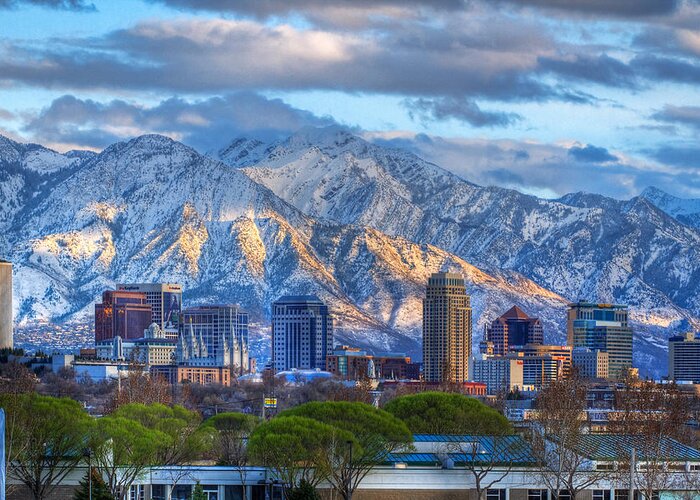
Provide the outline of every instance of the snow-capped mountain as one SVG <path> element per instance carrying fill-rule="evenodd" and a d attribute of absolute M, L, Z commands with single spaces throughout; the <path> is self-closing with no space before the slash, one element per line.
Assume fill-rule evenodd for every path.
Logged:
<path fill-rule="evenodd" d="M 387 234 L 434 245 L 458 256 L 488 272 L 498 269 L 512 270 L 565 297 L 631 304 L 643 357 L 660 356 L 668 335 L 675 330 L 700 327 L 700 231 L 666 205 L 661 207 L 642 196 L 625 201 L 584 193 L 575 193 L 556 200 L 541 199 L 503 188 L 476 186 L 408 152 L 377 146 L 338 128 L 305 130 L 284 141 L 266 146 L 256 145 L 257 158 L 255 163 L 238 164 L 220 156 L 232 166 L 239 167 L 254 180 L 264 185 L 308 215 L 345 224 L 365 224 Z M 237 148 L 228 148 L 229 155 Z"/>
<path fill-rule="evenodd" d="M 345 224 L 309 217 L 240 171 L 201 155 L 194 150 L 162 136 L 145 136 L 109 147 L 99 155 L 81 155 L 80 164 L 72 165 L 69 175 L 56 173 L 22 195 L 19 208 L 6 216 L 10 220 L 3 225 L 0 252 L 15 263 L 15 304 L 18 321 L 91 319 L 94 303 L 102 292 L 118 282 L 159 280 L 184 283 L 187 303 L 239 302 L 256 320 L 266 320 L 271 302 L 282 294 L 316 293 L 329 302 L 336 312 L 339 340 L 372 348 L 376 351 L 403 350 L 418 355 L 422 297 L 429 274 L 447 267 L 466 276 L 480 334 L 485 320 L 495 317 L 514 303 L 544 318 L 553 337 L 561 334 L 565 299 L 512 272 L 484 273 L 465 261 L 437 247 L 417 243 L 358 224 Z M 21 173 L 27 169 L 12 156 L 4 163 Z M 10 181 L 0 182 L 0 189 L 11 189 Z"/>
<path fill-rule="evenodd" d="M 378 350 L 404 350 L 416 356 L 420 349 L 421 300 L 429 273 L 448 268 L 465 275 L 473 304 L 476 346 L 486 323 L 515 304 L 544 320 L 547 342 L 563 342 L 566 301 L 579 298 L 630 303 L 636 332 L 636 361 L 653 373 L 664 373 L 666 338 L 677 331 L 700 326 L 700 232 L 661 202 L 642 195 L 626 202 L 580 192 L 551 201 L 500 188 L 476 186 L 408 152 L 374 145 L 341 129 L 308 129 L 275 144 L 240 138 L 208 156 L 162 136 L 145 136 L 110 146 L 100 154 L 73 152 L 62 155 L 41 147 L 0 139 L 0 254 L 16 262 L 15 302 L 18 321 L 91 319 L 93 304 L 102 291 L 121 281 L 173 281 L 185 284 L 187 303 L 238 302 L 260 323 L 269 320 L 269 304 L 281 294 L 316 293 L 336 309 L 339 340 Z"/>
<path fill-rule="evenodd" d="M 642 192 L 640 196 L 648 200 L 657 207 L 683 223 L 696 228 L 700 229 L 700 199 L 684 199 L 673 196 L 655 187 L 649 187 Z"/>

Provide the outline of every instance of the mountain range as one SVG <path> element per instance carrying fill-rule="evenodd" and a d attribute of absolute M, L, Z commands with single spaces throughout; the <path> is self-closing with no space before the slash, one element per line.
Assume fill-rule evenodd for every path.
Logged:
<path fill-rule="evenodd" d="M 552 201 L 501 188 L 478 186 L 406 151 L 376 145 L 339 128 L 305 129 L 286 139 L 269 143 L 243 138 L 233 140 L 224 148 L 204 154 L 164 136 L 149 135 L 114 144 L 98 154 L 75 150 L 62 155 L 41 146 L 0 139 L 0 253 L 15 263 L 15 310 L 18 323 L 89 321 L 98 296 L 117 282 L 169 281 L 185 284 L 185 303 L 232 302 L 241 304 L 259 326 L 258 356 L 264 357 L 268 348 L 264 338 L 270 303 L 282 294 L 316 293 L 335 310 L 338 342 L 362 346 L 374 351 L 402 351 L 420 357 L 421 300 L 429 273 L 447 269 L 463 273 L 473 302 L 476 346 L 485 324 L 515 304 L 544 321 L 546 342 L 564 341 L 566 302 L 577 299 L 629 303 L 635 330 L 635 361 L 650 375 L 664 372 L 666 340 L 671 333 L 700 327 L 700 200 L 680 200 L 652 187 L 631 200 L 618 200 L 588 193 L 574 193 Z"/>

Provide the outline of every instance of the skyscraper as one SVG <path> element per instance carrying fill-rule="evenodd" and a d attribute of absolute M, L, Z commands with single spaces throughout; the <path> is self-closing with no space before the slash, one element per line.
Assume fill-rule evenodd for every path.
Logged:
<path fill-rule="evenodd" d="M 472 348 L 472 313 L 470 303 L 462 276 L 451 273 L 433 273 L 429 279 L 423 306 L 423 355 L 424 377 L 427 382 L 463 382 L 468 380 L 469 364 Z"/>
<path fill-rule="evenodd" d="M 186 308 L 182 313 L 182 320 L 176 353 L 177 362 L 185 365 L 229 367 L 240 374 L 246 373 L 249 368 L 248 335 L 248 314 L 242 311 L 235 305 L 207 305 L 203 306 Z"/>
<path fill-rule="evenodd" d="M 541 321 L 537 318 L 530 317 L 517 306 L 513 307 L 496 319 L 489 325 L 487 325 L 485 335 L 485 341 L 493 343 L 493 354 L 498 355 L 506 355 L 510 350 L 519 348 L 527 344 L 534 345 L 538 345 L 543 343 L 543 329 Z"/>
<path fill-rule="evenodd" d="M 101 304 L 95 304 L 95 342 L 109 340 L 117 336 L 123 339 L 136 339 L 144 337 L 144 332 L 150 325 L 152 321 L 151 314 L 151 306 L 147 304 L 145 294 L 136 292 L 114 291 L 103 292 Z"/>
<path fill-rule="evenodd" d="M 12 285 L 12 265 L 9 261 L 0 260 L 0 348 L 13 348 L 13 318 L 12 295 L 13 286 Z"/>
<path fill-rule="evenodd" d="M 690 332 L 683 335 L 674 336 L 669 339 L 669 379 L 675 381 L 690 381 L 696 383 L 700 383 L 700 340 L 696 337 L 695 333 Z"/>
<path fill-rule="evenodd" d="M 632 330 L 628 323 L 628 309 L 627 305 L 607 304 L 597 304 L 585 302 L 570 303 L 567 313 L 567 337 L 569 345 L 573 347 L 583 347 L 608 353 L 608 369 L 610 378 L 619 379 L 625 375 L 628 369 L 632 368 L 633 342 Z"/>
<path fill-rule="evenodd" d="M 299 369 L 326 369 L 326 356 L 332 353 L 333 339 L 333 320 L 328 308 L 316 295 L 306 295 L 302 296 L 283 296 L 272 304 L 272 361 L 275 371 L 282 371 L 294 368 Z"/>
<path fill-rule="evenodd" d="M 144 293 L 146 297 L 146 302 L 151 306 L 152 316 L 152 322 L 160 326 L 165 333 L 166 338 L 176 340 L 178 336 L 180 315 L 181 312 L 183 288 L 181 284 L 163 283 L 142 283 L 140 284 L 117 284 L 117 290 L 122 291 L 127 291 Z"/>

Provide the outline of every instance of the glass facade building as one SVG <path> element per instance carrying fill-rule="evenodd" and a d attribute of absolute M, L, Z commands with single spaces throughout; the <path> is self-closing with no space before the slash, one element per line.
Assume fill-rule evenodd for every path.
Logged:
<path fill-rule="evenodd" d="M 136 292 L 118 291 L 105 291 L 102 296 L 102 304 L 95 304 L 95 342 L 113 339 L 116 335 L 124 339 L 139 339 L 144 337 L 144 331 L 150 326 L 152 318 L 151 306 L 147 304 L 145 294 Z"/>
<path fill-rule="evenodd" d="M 317 369 L 326 370 L 326 358 L 332 352 L 333 340 L 333 319 L 327 305 L 314 295 L 283 296 L 272 304 L 272 361 L 275 371 L 283 371 L 293 369 Z"/>
<path fill-rule="evenodd" d="M 573 347 L 585 347 L 594 351 L 599 350 L 608 353 L 608 367 L 609 377 L 613 379 L 619 379 L 625 376 L 628 370 L 632 368 L 633 346 L 633 333 L 631 328 L 628 324 L 628 309 L 627 305 L 609 304 L 599 304 L 584 302 L 570 303 L 567 315 L 567 337 L 569 345 Z"/>

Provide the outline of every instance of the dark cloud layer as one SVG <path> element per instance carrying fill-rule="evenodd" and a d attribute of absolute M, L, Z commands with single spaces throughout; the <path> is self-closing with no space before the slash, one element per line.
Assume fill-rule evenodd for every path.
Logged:
<path fill-rule="evenodd" d="M 454 119 L 468 123 L 475 127 L 503 127 L 511 125 L 522 119 L 517 113 L 486 111 L 482 110 L 477 103 L 466 99 L 454 98 L 428 99 L 407 100 L 405 104 L 412 118 L 417 115 L 423 121 L 440 121 L 450 119 Z"/>
<path fill-rule="evenodd" d="M 0 9 L 17 8 L 23 5 L 32 5 L 49 8 L 62 10 L 81 11 L 95 11 L 96 7 L 93 3 L 83 0 L 0 0 Z"/>
<path fill-rule="evenodd" d="M 576 146 L 569 148 L 568 155 L 581 162 L 594 163 L 601 163 L 614 162 L 618 160 L 616 156 L 611 154 L 607 149 L 590 145 L 584 146 Z"/>
<path fill-rule="evenodd" d="M 507 0 L 514 5 L 537 7 L 560 10 L 566 12 L 577 12 L 594 15 L 607 15 L 625 17 L 638 17 L 669 14 L 675 11 L 682 2 L 678 0 Z"/>
<path fill-rule="evenodd" d="M 125 138 L 145 133 L 160 133 L 172 136 L 203 151 L 222 145 L 222 140 L 242 135 L 268 140 L 283 137 L 305 126 L 326 126 L 336 123 L 330 118 L 317 117 L 311 113 L 294 108 L 278 99 L 267 99 L 254 93 L 239 93 L 192 102 L 177 98 L 172 98 L 150 107 L 137 105 L 120 100 L 115 100 L 105 103 L 77 98 L 71 95 L 65 95 L 55 100 L 24 126 L 24 131 L 39 142 L 64 143 L 99 149 Z"/>
<path fill-rule="evenodd" d="M 664 122 L 684 125 L 700 131 L 700 106 L 680 106 L 666 105 L 662 110 L 657 112 L 652 115 L 653 119 Z"/>

